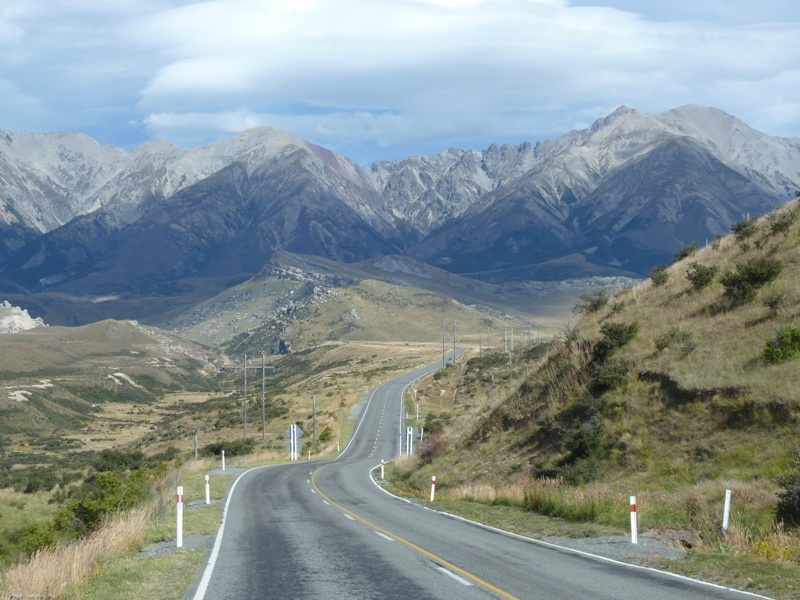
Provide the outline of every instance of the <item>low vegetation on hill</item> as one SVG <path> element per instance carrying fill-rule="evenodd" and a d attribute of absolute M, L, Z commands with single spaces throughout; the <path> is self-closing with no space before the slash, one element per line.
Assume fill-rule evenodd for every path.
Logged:
<path fill-rule="evenodd" d="M 264 426 L 262 430 L 262 390 L 261 355 L 248 361 L 247 438 L 243 437 L 244 387 L 241 357 L 211 356 L 210 351 L 165 333 L 130 322 L 109 321 L 73 329 L 52 327 L 0 339 L 0 368 L 10 397 L 0 399 L 0 597 L 86 597 L 73 586 L 86 586 L 86 579 L 106 570 L 120 552 L 137 552 L 144 543 L 174 539 L 174 492 L 188 466 L 207 470 L 217 465 L 224 449 L 231 465 L 247 459 L 255 464 L 286 459 L 287 429 L 294 422 L 305 432 L 300 440 L 303 454 L 329 455 L 352 434 L 351 407 L 361 399 L 369 385 L 435 360 L 442 353 L 439 344 L 366 342 L 328 343 L 280 357 L 269 356 L 264 375 Z M 183 567 L 180 577 L 168 572 L 162 576 L 170 598 L 183 593 L 202 557 L 202 551 L 188 571 Z M 198 438 L 198 460 L 194 460 L 194 435 Z M 218 483 L 217 498 L 225 494 L 225 486 Z M 213 531 L 218 519 L 202 526 Z"/>
<path fill-rule="evenodd" d="M 459 368 L 442 371 L 417 390 L 430 433 L 415 462 L 396 467 L 397 483 L 423 495 L 431 475 L 437 475 L 437 494 L 446 499 L 511 505 L 521 510 L 624 531 L 628 524 L 628 495 L 638 496 L 640 528 L 680 542 L 694 560 L 674 562 L 669 568 L 695 574 L 709 568 L 732 585 L 768 590 L 783 597 L 795 597 L 800 578 L 800 420 L 800 203 L 799 199 L 768 215 L 732 225 L 732 232 L 703 247 L 687 247 L 668 265 L 655 269 L 646 282 L 612 296 L 602 292 L 587 293 L 575 307 L 581 318 L 554 343 L 517 352 L 511 381 L 506 353 L 474 358 Z M 729 530 L 721 531 L 725 490 L 732 490 L 732 514 Z"/>

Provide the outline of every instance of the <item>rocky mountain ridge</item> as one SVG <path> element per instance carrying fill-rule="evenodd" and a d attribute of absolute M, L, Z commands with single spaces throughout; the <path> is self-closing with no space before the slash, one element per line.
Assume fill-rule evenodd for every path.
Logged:
<path fill-rule="evenodd" d="M 276 252 L 287 251 L 350 263 L 388 255 L 406 255 L 452 272 L 490 281 L 555 280 L 584 276 L 641 275 L 685 245 L 711 239 L 748 214 L 764 212 L 791 199 L 800 189 L 800 140 L 766 136 L 718 109 L 688 106 L 652 116 L 623 106 L 588 128 L 556 138 L 517 146 L 491 146 L 483 151 L 451 149 L 441 154 L 377 163 L 366 169 L 335 153 L 275 129 L 261 127 L 204 147 L 185 150 L 163 141 L 150 142 L 130 152 L 103 146 L 81 134 L 0 134 L 0 182 L 4 190 L 0 215 L 4 221 L 0 258 L 1 287 L 25 293 L 47 291 L 83 294 L 161 293 L 167 283 L 223 276 L 240 282 L 262 269 Z"/>

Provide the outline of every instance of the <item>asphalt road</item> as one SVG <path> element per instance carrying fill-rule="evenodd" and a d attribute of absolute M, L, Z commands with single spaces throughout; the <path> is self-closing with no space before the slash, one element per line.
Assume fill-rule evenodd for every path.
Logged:
<path fill-rule="evenodd" d="M 650 570 L 610 561 L 499 533 L 390 496 L 373 482 L 368 472 L 385 460 L 395 458 L 403 435 L 401 419 L 403 389 L 439 364 L 398 377 L 371 393 L 352 441 L 336 460 L 326 462 L 304 461 L 250 470 L 241 476 L 230 493 L 227 511 L 206 571 L 186 597 L 199 600 L 287 598 L 306 599 L 450 599 L 467 600 L 480 598 L 681 600 L 754 598 L 751 594 L 737 592 Z"/>

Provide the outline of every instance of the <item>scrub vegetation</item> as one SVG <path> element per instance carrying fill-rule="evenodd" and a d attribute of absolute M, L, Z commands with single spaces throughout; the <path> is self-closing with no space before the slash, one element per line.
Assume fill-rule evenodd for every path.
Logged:
<path fill-rule="evenodd" d="M 488 354 L 447 369 L 422 382 L 417 392 L 425 419 L 435 419 L 444 424 L 414 460 L 402 461 L 389 470 L 395 486 L 426 501 L 431 475 L 437 478 L 437 499 L 450 509 L 498 524 L 498 513 L 506 515 L 515 531 L 542 536 L 574 527 L 578 534 L 626 533 L 629 525 L 628 496 L 637 496 L 640 530 L 689 550 L 685 560 L 658 562 L 658 566 L 785 598 L 797 598 L 800 581 L 800 348 L 800 221 L 800 199 L 766 216 L 732 226 L 732 234 L 707 247 L 681 253 L 672 264 L 652 271 L 650 280 L 610 298 L 583 297 L 574 312 L 584 315 L 558 339 L 540 347 L 515 350 L 509 370 L 509 353 Z M 732 490 L 732 515 L 728 531 L 721 530 L 725 490 Z M 556 519 L 542 524 L 541 515 Z"/>

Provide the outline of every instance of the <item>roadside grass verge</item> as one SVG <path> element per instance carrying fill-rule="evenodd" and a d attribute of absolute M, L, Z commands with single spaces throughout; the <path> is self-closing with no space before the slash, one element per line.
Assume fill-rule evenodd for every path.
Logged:
<path fill-rule="evenodd" d="M 640 535 L 652 536 L 688 550 L 683 560 L 658 557 L 637 558 L 636 563 L 738 589 L 753 591 L 783 600 L 800 598 L 800 534 L 774 525 L 774 516 L 769 510 L 775 498 L 768 482 L 704 481 L 671 491 L 640 491 L 636 494 Z M 619 483 L 567 486 L 554 479 L 519 480 L 503 484 L 465 483 L 448 486 L 448 478 L 437 476 L 436 500 L 429 503 L 429 488 L 417 484 L 417 480 L 430 481 L 431 468 L 420 466 L 418 458 L 404 456 L 387 465 L 385 488 L 395 494 L 414 499 L 418 502 L 489 526 L 536 539 L 552 536 L 570 538 L 630 535 L 628 497 L 631 490 Z M 735 501 L 728 532 L 721 530 L 725 486 L 733 491 Z"/>
<path fill-rule="evenodd" d="M 61 544 L 54 548 L 46 548 L 35 553 L 28 562 L 13 565 L 4 573 L 0 589 L 0 598 L 7 600 L 23 598 L 76 598 L 71 589 L 95 576 L 104 570 L 111 559 L 139 546 L 145 538 L 145 533 L 153 513 L 153 507 L 135 510 L 111 520 L 102 528 L 82 540 L 69 544 Z"/>
<path fill-rule="evenodd" d="M 139 551 L 148 544 L 176 540 L 176 487 L 178 483 L 184 486 L 184 536 L 198 535 L 211 536 L 219 527 L 223 510 L 222 500 L 226 495 L 233 473 L 224 475 L 212 474 L 209 479 L 212 505 L 196 504 L 205 500 L 205 473 L 217 465 L 215 458 L 188 462 L 180 471 L 171 473 L 158 484 L 155 495 L 145 506 L 111 518 L 93 534 L 76 542 L 64 543 L 38 551 L 26 562 L 15 564 L 8 568 L 0 581 L 0 600 L 26 598 L 57 598 L 63 600 L 94 598 L 109 600 L 126 600 L 132 598 L 146 598 L 150 600 L 181 598 L 201 568 L 206 548 L 178 549 L 166 556 L 140 558 Z"/>

